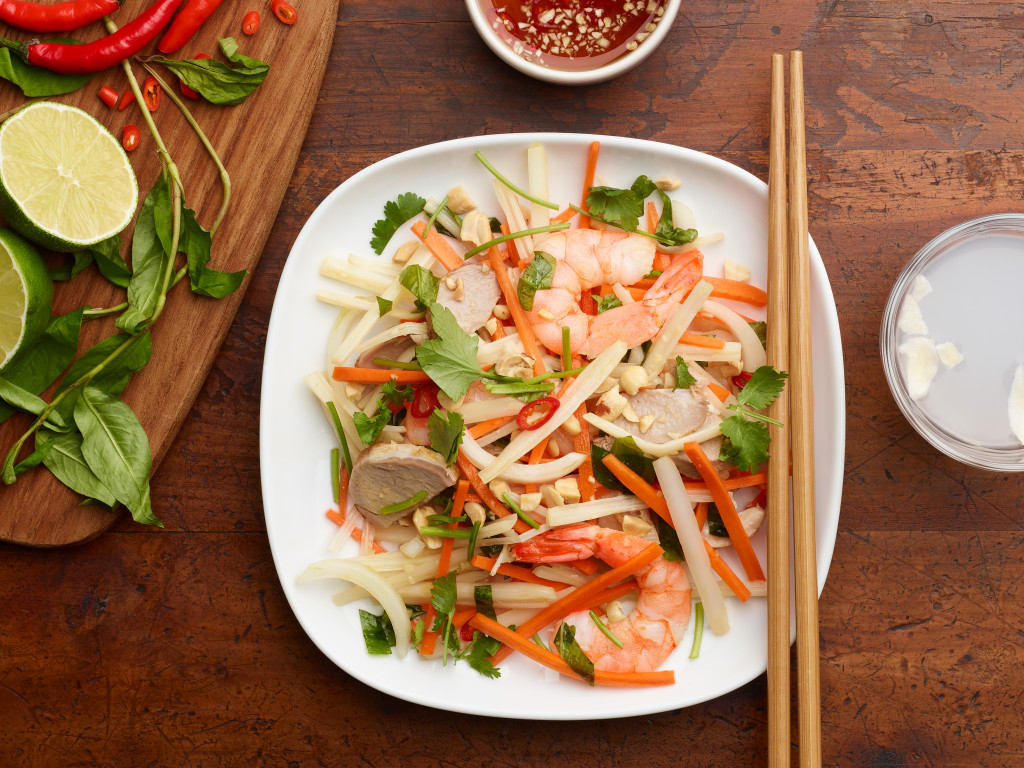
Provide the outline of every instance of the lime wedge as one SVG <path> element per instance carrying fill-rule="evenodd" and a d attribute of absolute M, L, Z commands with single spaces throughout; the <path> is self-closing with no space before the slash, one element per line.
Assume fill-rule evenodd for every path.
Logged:
<path fill-rule="evenodd" d="M 26 348 L 36 341 L 45 331 L 49 320 L 53 294 L 52 281 L 46 266 L 40 255 L 32 245 L 10 230 L 0 229 L 0 373 L 22 348 Z"/>
<path fill-rule="evenodd" d="M 117 139 L 99 122 L 78 108 L 50 102 L 38 102 L 21 110 L 0 126 L 0 209 L 10 226 L 35 243 L 54 250 L 67 252 L 81 249 L 117 234 L 132 220 L 138 200 L 138 186 L 127 156 Z"/>

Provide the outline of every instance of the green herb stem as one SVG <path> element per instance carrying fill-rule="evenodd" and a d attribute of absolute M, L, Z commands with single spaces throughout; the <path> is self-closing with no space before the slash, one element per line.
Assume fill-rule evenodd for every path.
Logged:
<path fill-rule="evenodd" d="M 390 515 L 404 510 L 415 505 L 427 497 L 427 490 L 422 490 L 413 496 L 405 500 L 383 507 L 379 510 L 379 514 L 384 515 Z"/>
<path fill-rule="evenodd" d="M 559 206 L 554 203 L 535 196 L 517 186 L 504 176 L 484 157 L 481 152 L 477 151 L 475 156 L 484 166 L 489 171 L 506 187 L 528 200 L 544 207 L 554 210 L 558 210 Z"/>
<path fill-rule="evenodd" d="M 563 371 L 570 370 L 571 364 L 570 330 L 568 326 L 562 326 L 562 359 Z"/>
<path fill-rule="evenodd" d="M 510 233 L 506 235 L 502 235 L 492 240 L 486 242 L 469 250 L 465 254 L 466 259 L 470 258 L 496 245 L 512 240 L 528 236 L 550 232 L 564 230 L 570 227 L 570 223 L 564 223 L 533 228 Z"/>
<path fill-rule="evenodd" d="M 593 610 L 589 610 L 589 615 L 600 631 L 614 644 L 620 649 L 624 647 L 624 642 L 617 636 L 610 629 Z"/>
<path fill-rule="evenodd" d="M 432 214 L 431 213 L 428 219 L 424 231 L 424 237 L 432 229 L 437 219 L 439 214 L 443 211 L 449 200 L 449 195 L 445 195 Z"/>
<path fill-rule="evenodd" d="M 695 622 L 693 643 L 689 657 L 691 659 L 697 659 L 699 655 L 703 633 L 704 621 L 704 611 L 702 602 L 698 602 L 695 608 Z"/>
<path fill-rule="evenodd" d="M 502 497 L 506 504 L 512 508 L 516 515 L 533 528 L 535 529 L 539 529 L 540 525 L 523 511 L 513 500 L 507 492 Z"/>
<path fill-rule="evenodd" d="M 533 384 L 542 382 L 548 379 L 557 379 L 566 378 L 578 375 L 584 371 L 586 367 L 581 367 L 568 370 L 549 372 L 542 375 L 520 380 L 525 384 Z"/>
<path fill-rule="evenodd" d="M 540 633 L 536 633 L 531 637 L 531 641 L 537 645 L 545 650 L 549 650 L 545 643 L 543 641 L 539 634 Z"/>
<path fill-rule="evenodd" d="M 343 452 L 346 469 L 350 475 L 352 471 L 352 461 L 347 439 L 344 431 L 336 405 L 333 401 L 328 401 L 327 407 L 331 415 Z"/>
<path fill-rule="evenodd" d="M 749 418 L 769 423 L 782 428 L 785 426 L 782 422 L 768 416 L 756 412 L 748 408 L 734 404 L 732 404 L 726 407 Z"/>
<path fill-rule="evenodd" d="M 447 538 L 461 540 L 469 540 L 472 535 L 472 530 L 464 528 L 451 530 L 435 526 L 424 526 L 419 529 L 421 535 L 426 536 L 440 538 Z"/>
<path fill-rule="evenodd" d="M 332 493 L 333 500 L 335 504 L 340 503 L 340 453 L 338 448 L 332 448 L 330 452 L 330 465 Z"/>
<path fill-rule="evenodd" d="M 386 367 L 407 370 L 412 370 L 417 371 L 422 369 L 419 363 L 413 362 L 406 362 L 375 357 L 371 360 L 374 364 Z"/>

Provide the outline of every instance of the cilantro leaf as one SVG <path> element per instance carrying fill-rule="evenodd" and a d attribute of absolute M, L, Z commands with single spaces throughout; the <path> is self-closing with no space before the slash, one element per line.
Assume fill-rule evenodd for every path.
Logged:
<path fill-rule="evenodd" d="M 667 194 L 659 190 L 663 205 L 662 212 L 654 232 L 652 233 L 659 242 L 665 245 L 672 246 L 682 245 L 693 241 L 697 236 L 697 231 L 692 228 L 683 229 L 677 228 L 673 225 L 672 204 Z"/>
<path fill-rule="evenodd" d="M 499 669 L 493 665 L 490 658 L 501 646 L 500 642 L 478 631 L 474 633 L 472 642 L 468 649 L 465 656 L 471 668 L 488 678 L 499 678 L 501 674 Z"/>
<path fill-rule="evenodd" d="M 643 200 L 631 189 L 620 189 L 604 186 L 591 188 L 586 197 L 586 204 L 588 211 L 608 222 L 615 224 L 628 231 L 636 231 L 639 223 L 639 218 L 643 211 Z"/>
<path fill-rule="evenodd" d="M 432 631 L 439 631 L 445 619 L 450 620 L 455 611 L 457 599 L 456 570 L 452 570 L 447 575 L 437 578 L 433 581 L 430 593 L 432 597 L 432 604 L 435 610 L 436 616 Z"/>
<path fill-rule="evenodd" d="M 384 207 L 384 217 L 375 223 L 372 230 L 374 236 L 371 240 L 370 244 L 376 254 L 380 255 L 399 227 L 416 215 L 423 211 L 426 200 L 412 192 L 400 194 L 394 201 L 388 201 Z"/>
<path fill-rule="evenodd" d="M 788 373 L 777 371 L 770 366 L 764 365 L 755 370 L 748 381 L 737 395 L 737 399 L 740 404 L 756 409 L 763 409 L 772 403 L 780 394 L 784 386 L 785 379 L 788 378 Z"/>
<path fill-rule="evenodd" d="M 554 645 L 562 659 L 567 663 L 569 667 L 591 686 L 595 686 L 595 671 L 593 662 L 588 658 L 575 638 L 575 628 L 562 621 L 553 639 Z"/>
<path fill-rule="evenodd" d="M 642 200 L 646 199 L 650 195 L 657 189 L 657 185 L 647 175 L 641 175 L 636 178 L 631 186 L 631 190 L 635 195 Z"/>
<path fill-rule="evenodd" d="M 622 305 L 621 300 L 613 294 L 609 294 L 606 296 L 601 296 L 598 294 L 591 294 L 591 296 L 597 303 L 597 313 L 599 314 Z"/>
<path fill-rule="evenodd" d="M 676 357 L 676 382 L 675 389 L 687 389 L 692 387 L 696 384 L 696 380 L 689 370 L 688 363 L 681 357 Z"/>
<path fill-rule="evenodd" d="M 353 414 L 354 424 L 363 443 L 370 446 L 379 436 L 384 427 L 390 422 L 391 414 L 382 398 L 378 402 L 379 409 L 376 415 L 372 417 L 358 411 Z"/>
<path fill-rule="evenodd" d="M 449 465 L 454 462 L 458 452 L 458 447 L 461 443 L 464 429 L 464 419 L 458 412 L 451 412 L 446 420 L 441 409 L 435 409 L 428 418 L 428 428 L 431 448 L 442 456 Z"/>
<path fill-rule="evenodd" d="M 557 263 L 553 256 L 541 251 L 536 251 L 534 258 L 524 270 L 517 284 L 517 294 L 521 304 L 525 310 L 532 310 L 534 299 L 537 290 L 551 289 L 553 276 Z"/>
<path fill-rule="evenodd" d="M 384 401 L 388 404 L 398 406 L 403 406 L 406 402 L 410 401 L 414 398 L 415 394 L 411 386 L 398 387 L 397 383 L 394 379 L 390 379 L 389 381 L 382 385 L 381 394 Z"/>
<path fill-rule="evenodd" d="M 471 384 L 481 377 L 482 373 L 476 357 L 479 338 L 468 334 L 459 327 L 452 313 L 442 305 L 435 305 L 431 312 L 431 323 L 438 338 L 428 340 L 417 348 L 417 357 L 422 369 L 452 401 L 458 401 L 464 396 Z"/>
<path fill-rule="evenodd" d="M 749 420 L 741 415 L 733 415 L 723 420 L 720 425 L 721 431 L 729 441 L 723 441 L 720 453 L 720 458 L 733 464 L 742 471 L 755 471 L 768 460 L 770 441 L 768 427 L 765 423 Z"/>
<path fill-rule="evenodd" d="M 410 291 L 419 302 L 427 308 L 436 302 L 439 288 L 440 280 L 424 267 L 417 265 L 409 265 L 403 269 L 399 279 L 401 284 Z"/>

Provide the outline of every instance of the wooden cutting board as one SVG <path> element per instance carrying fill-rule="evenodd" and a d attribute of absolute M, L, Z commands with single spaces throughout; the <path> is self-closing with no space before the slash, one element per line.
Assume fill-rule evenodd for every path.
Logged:
<path fill-rule="evenodd" d="M 265 82 L 240 106 L 222 107 L 199 101 L 185 101 L 221 157 L 232 179 L 231 209 L 214 239 L 210 267 L 226 271 L 255 268 L 291 177 L 322 81 L 336 25 L 339 0 L 293 1 L 300 19 L 291 27 L 275 19 L 266 0 L 226 0 L 191 41 L 171 58 L 191 58 L 201 51 L 220 58 L 217 37 L 233 36 L 244 54 L 267 62 L 271 66 Z M 239 291 L 217 301 L 191 294 L 185 280 L 171 291 L 166 308 L 153 330 L 153 352 L 151 362 L 134 377 L 122 396 L 139 417 L 150 439 L 155 469 L 169 447 L 209 371 L 248 285 L 248 277 Z M 85 541 L 105 531 L 123 511 L 111 511 L 99 504 L 81 505 L 81 498 L 59 483 L 44 467 L 24 473 L 13 486 L 0 486 L 0 541 L 50 548 Z M 187 204 L 197 212 L 200 223 L 209 226 L 222 202 L 221 184 L 215 166 L 176 107 L 165 97 L 154 118 L 184 182 Z M 96 94 L 106 84 L 122 94 L 128 87 L 125 73 L 118 67 L 98 74 L 76 93 L 51 99 L 84 108 L 119 137 L 125 123 L 139 125 L 142 144 L 130 155 L 139 183 L 141 201 L 156 180 L 160 170 L 153 141 L 136 104 L 120 112 L 108 109 Z M 109 284 L 91 267 L 70 282 L 56 284 L 53 314 L 63 314 L 86 304 L 99 308 L 124 302 L 124 291 Z M 78 354 L 114 332 L 113 319 L 97 319 L 84 324 Z M 0 425 L 0 446 L 4 455 L 31 422 L 17 415 Z M 0 80 L 0 114 L 25 103 L 19 89 Z M 127 0 L 112 19 L 122 27 L 149 5 L 151 0 Z M 241 33 L 241 18 L 254 7 L 263 16 L 258 32 L 250 37 Z M 99 23 L 72 36 L 91 41 L 104 33 Z M 32 36 L 0 26 L 0 35 L 22 40 Z M 123 256 L 127 258 L 131 227 L 124 234 Z M 160 76 L 176 86 L 176 78 L 164 69 Z M 146 71 L 135 67 L 140 86 Z M 154 44 L 143 54 L 156 53 Z"/>

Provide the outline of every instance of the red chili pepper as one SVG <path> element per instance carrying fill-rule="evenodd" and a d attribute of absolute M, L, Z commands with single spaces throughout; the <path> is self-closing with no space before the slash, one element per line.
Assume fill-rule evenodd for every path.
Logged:
<path fill-rule="evenodd" d="M 749 382 L 752 377 L 752 373 L 744 371 L 732 378 L 734 385 L 741 389 Z"/>
<path fill-rule="evenodd" d="M 128 124 L 124 126 L 122 133 L 122 145 L 126 151 L 130 152 L 138 147 L 140 140 L 140 132 L 138 127 L 133 124 Z"/>
<path fill-rule="evenodd" d="M 534 430 L 539 428 L 552 418 L 555 412 L 560 405 L 560 401 L 556 398 L 552 397 L 545 397 L 533 401 L 527 404 L 522 408 L 517 416 L 516 422 L 518 427 L 522 430 Z M 538 407 L 543 405 L 547 405 L 548 409 L 546 413 L 534 421 L 529 421 L 529 418 Z"/>
<path fill-rule="evenodd" d="M 297 11 L 285 0 L 271 0 L 271 10 L 280 21 L 288 25 L 292 25 L 296 23 L 297 19 Z"/>
<path fill-rule="evenodd" d="M 98 91 L 98 96 L 109 108 L 113 109 L 117 103 L 119 97 L 117 92 L 109 86 L 104 86 Z"/>
<path fill-rule="evenodd" d="M 29 64 L 39 66 L 52 71 L 69 74 L 90 74 L 107 69 L 136 54 L 152 41 L 166 25 L 183 0 L 159 0 L 128 24 L 116 32 L 93 42 L 80 45 L 61 43 L 32 41 L 24 42 L 0 38 L 0 44 L 14 50 Z"/>
<path fill-rule="evenodd" d="M 429 384 L 425 384 L 416 388 L 414 397 L 410 406 L 410 411 L 413 416 L 417 418 L 425 418 L 430 416 L 439 405 L 438 396 L 439 388 L 435 385 Z"/>
<path fill-rule="evenodd" d="M 0 0 L 0 20 L 11 26 L 25 31 L 46 33 L 55 32 L 69 32 L 99 20 L 118 9 L 120 5 L 119 0 L 73 0 L 46 5 L 20 0 Z"/>
<path fill-rule="evenodd" d="M 148 76 L 144 82 L 142 92 L 145 105 L 149 112 L 155 112 L 158 108 L 162 100 L 162 88 L 157 80 L 153 76 Z"/>
<path fill-rule="evenodd" d="M 177 51 L 187 43 L 224 0 L 187 0 L 184 6 L 158 44 L 158 49 L 165 54 Z"/>
<path fill-rule="evenodd" d="M 257 33 L 260 23 L 260 16 L 259 12 L 255 10 L 251 10 L 243 17 L 242 26 L 243 33 L 250 36 Z"/>
<path fill-rule="evenodd" d="M 132 89 L 128 88 L 122 95 L 118 104 L 118 110 L 122 111 L 135 101 L 135 96 Z"/>

